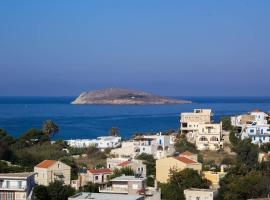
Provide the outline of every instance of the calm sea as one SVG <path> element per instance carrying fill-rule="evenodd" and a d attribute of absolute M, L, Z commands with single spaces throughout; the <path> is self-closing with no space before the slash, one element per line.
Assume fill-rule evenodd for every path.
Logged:
<path fill-rule="evenodd" d="M 247 112 L 255 108 L 259 108 L 265 111 L 270 111 L 270 97 L 185 97 L 184 99 L 192 100 L 194 104 L 174 105 L 145 105 L 141 106 L 135 105 L 130 106 L 124 105 L 71 105 L 70 102 L 76 97 L 0 97 L 0 127 L 5 129 L 14 136 L 18 136 L 33 127 L 40 128 L 44 120 L 52 119 L 59 125 L 61 130 L 55 137 L 64 139 L 77 138 L 95 138 L 102 135 L 108 135 L 111 127 L 118 127 L 122 136 L 127 138 L 137 132 L 150 132 L 165 131 L 171 129 L 179 129 L 179 114 L 182 112 L 190 112 L 196 108 L 210 108 L 215 112 L 214 120 L 217 121 L 223 116 L 234 115 Z"/>

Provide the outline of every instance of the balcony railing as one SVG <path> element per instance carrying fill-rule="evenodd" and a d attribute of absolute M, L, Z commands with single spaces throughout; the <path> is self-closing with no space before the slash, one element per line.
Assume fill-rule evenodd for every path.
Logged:
<path fill-rule="evenodd" d="M 26 186 L 23 187 L 9 186 L 8 187 L 4 185 L 5 186 L 0 186 L 0 190 L 26 190 Z"/>
<path fill-rule="evenodd" d="M 125 194 L 128 193 L 128 189 L 126 188 L 109 187 L 105 186 L 106 187 L 100 187 L 99 190 L 100 193 L 121 193 Z"/>

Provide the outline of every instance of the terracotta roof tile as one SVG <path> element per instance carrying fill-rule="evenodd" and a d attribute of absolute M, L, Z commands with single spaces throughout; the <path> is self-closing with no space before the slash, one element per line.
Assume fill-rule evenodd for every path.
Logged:
<path fill-rule="evenodd" d="M 194 154 L 188 151 L 185 151 L 179 155 L 189 156 L 194 155 Z"/>
<path fill-rule="evenodd" d="M 176 160 L 177 158 L 177 160 L 182 162 L 186 164 L 194 164 L 198 162 L 192 160 L 185 157 L 179 156 L 180 157 L 175 157 Z"/>
<path fill-rule="evenodd" d="M 125 161 L 123 162 L 118 164 L 117 166 L 119 166 L 123 167 L 127 166 L 132 162 L 130 161 Z"/>
<path fill-rule="evenodd" d="M 43 161 L 37 165 L 36 166 L 36 167 L 41 168 L 47 168 L 51 166 L 58 161 L 54 160 L 45 160 Z"/>
<path fill-rule="evenodd" d="M 259 109 L 255 109 L 250 112 L 263 112 L 263 111 Z"/>
<path fill-rule="evenodd" d="M 114 172 L 110 169 L 89 169 L 88 171 L 93 174 L 110 173 L 112 173 Z"/>

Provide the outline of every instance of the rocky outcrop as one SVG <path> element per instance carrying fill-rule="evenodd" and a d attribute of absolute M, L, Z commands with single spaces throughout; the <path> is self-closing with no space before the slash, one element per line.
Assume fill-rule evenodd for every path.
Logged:
<path fill-rule="evenodd" d="M 71 103 L 74 104 L 106 104 L 127 105 L 136 105 L 136 104 L 140 105 L 147 104 L 185 104 L 192 103 L 191 101 L 174 99 L 172 98 L 164 97 L 155 95 L 141 91 L 133 90 L 118 88 L 111 88 L 109 89 L 99 90 L 92 92 L 84 92 Z"/>

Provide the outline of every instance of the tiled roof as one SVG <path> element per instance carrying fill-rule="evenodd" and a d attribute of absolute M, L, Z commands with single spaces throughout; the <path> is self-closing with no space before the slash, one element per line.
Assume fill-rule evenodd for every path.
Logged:
<path fill-rule="evenodd" d="M 37 165 L 36 166 L 36 167 L 41 168 L 47 168 L 51 166 L 58 161 L 54 160 L 45 160 L 43 161 Z"/>
<path fill-rule="evenodd" d="M 185 151 L 179 155 L 190 156 L 194 154 L 188 151 Z"/>
<path fill-rule="evenodd" d="M 110 173 L 114 172 L 110 169 L 89 169 L 89 172 L 93 174 L 109 173 Z"/>
<path fill-rule="evenodd" d="M 177 157 L 173 157 L 176 159 L 179 161 L 180 161 L 186 164 L 193 164 L 197 163 L 197 162 L 187 158 L 185 157 L 179 156 Z"/>
<path fill-rule="evenodd" d="M 263 111 L 259 109 L 255 109 L 250 112 L 263 112 Z"/>
<path fill-rule="evenodd" d="M 123 162 L 118 164 L 118 166 L 124 167 L 129 165 L 131 162 L 132 161 L 125 161 Z"/>

